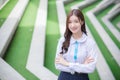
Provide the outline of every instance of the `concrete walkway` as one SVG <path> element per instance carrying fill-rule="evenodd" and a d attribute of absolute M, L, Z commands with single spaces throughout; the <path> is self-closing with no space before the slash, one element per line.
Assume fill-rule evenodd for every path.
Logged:
<path fill-rule="evenodd" d="M 17 25 L 19 22 L 22 16 L 26 6 L 27 6 L 28 0 L 22 0 L 18 1 L 18 2 L 10 14 L 6 20 L 3 24 L 1 28 L 0 29 L 0 80 L 25 80 L 25 78 L 23 77 L 15 70 L 1 58 L 4 54 L 4 53 L 6 50 L 12 38 L 12 35 L 13 37 L 15 31 L 17 27 Z"/>
<path fill-rule="evenodd" d="M 18 2 L 10 14 L 6 20 L 3 24 L 1 28 L 0 29 L 0 56 L 1 58 L 4 54 L 4 53 L 6 50 L 15 32 L 18 24 L 20 20 L 27 5 L 29 0 L 19 0 Z"/>
<path fill-rule="evenodd" d="M 97 1 L 98 0 L 86 0 L 84 1 L 83 1 L 71 7 L 71 9 L 79 9 L 77 8 L 82 9 L 88 6 Z"/>
<path fill-rule="evenodd" d="M 108 6 L 112 4 L 114 4 L 115 0 L 103 0 L 103 1 L 99 3 L 96 7 L 95 9 L 94 7 L 94 10 L 95 14 L 96 14 L 103 10 Z"/>
<path fill-rule="evenodd" d="M 1 0 L 0 5 L 0 10 L 2 10 L 2 8 L 10 1 L 8 0 Z M 4 3 L 3 4 L 3 2 L 4 2 Z"/>
<path fill-rule="evenodd" d="M 66 27 L 65 28 L 66 24 L 65 25 L 66 21 L 66 14 L 64 8 L 64 1 L 57 0 L 56 3 L 57 10 L 59 23 L 60 28 L 60 32 L 61 36 L 63 36 L 65 31 Z"/>
<path fill-rule="evenodd" d="M 113 13 L 108 14 L 103 17 L 102 18 L 103 23 L 106 25 L 111 32 L 116 38 L 120 43 L 120 33 L 111 22 L 110 20 L 115 16 L 118 14 L 120 14 L 120 9 L 116 9 Z"/>
<path fill-rule="evenodd" d="M 119 54 L 120 56 L 120 50 L 115 44 L 107 33 L 103 28 L 102 26 L 97 19 L 95 15 L 96 11 L 98 14 L 99 10 L 105 9 L 104 8 L 107 6 L 102 6 L 102 9 L 98 9 L 98 7 L 97 7 L 92 10 L 87 12 L 86 14 L 92 23 L 96 30 L 100 36 L 101 38 L 104 42 L 108 49 L 111 53 L 114 58 L 120 67 L 120 59 Z M 100 6 L 100 8 L 101 8 L 101 7 Z M 103 36 L 103 34 L 104 34 L 104 35 Z M 119 35 L 118 34 L 118 36 L 119 36 Z M 112 47 L 111 48 L 111 46 L 112 46 Z"/>
<path fill-rule="evenodd" d="M 115 13 L 113 12 L 117 10 L 120 9 L 120 3 L 116 3 L 116 4 L 108 13 L 108 14 Z"/>
<path fill-rule="evenodd" d="M 104 55 L 103 57 L 102 53 L 98 47 L 97 45 L 96 47 L 98 54 L 98 59 L 96 67 L 99 75 L 100 76 L 100 80 L 115 80 L 114 76 L 113 76 L 112 72 L 109 67 L 105 59 L 104 60 Z M 88 28 L 88 26 L 86 26 L 87 32 L 88 32 L 88 36 L 90 36 L 95 42 L 95 40 L 92 35 Z M 97 44 L 97 43 L 96 42 L 96 44 Z"/>
<path fill-rule="evenodd" d="M 120 30 L 120 22 L 119 23 L 118 21 L 117 26 Z"/>
<path fill-rule="evenodd" d="M 57 80 L 57 76 L 54 74 L 48 69 L 44 66 L 44 57 L 45 51 L 44 53 L 45 43 L 45 37 L 46 29 L 47 13 L 47 9 L 48 1 L 46 0 L 40 0 L 39 6 L 37 14 L 37 17 L 34 30 L 31 43 L 30 48 L 30 50 L 28 58 L 26 67 L 27 69 L 41 80 Z"/>
<path fill-rule="evenodd" d="M 66 28 L 65 25 L 66 27 L 66 13 L 64 8 L 64 4 L 67 4 L 75 0 L 56 0 L 56 4 L 58 16 L 59 24 L 60 28 L 60 32 L 61 36 L 63 36 Z M 62 13 L 62 14 L 61 15 L 61 13 Z"/>
<path fill-rule="evenodd" d="M 8 64 L 0 57 L 0 80 L 24 80 L 26 79 L 22 76 L 13 68 Z"/>

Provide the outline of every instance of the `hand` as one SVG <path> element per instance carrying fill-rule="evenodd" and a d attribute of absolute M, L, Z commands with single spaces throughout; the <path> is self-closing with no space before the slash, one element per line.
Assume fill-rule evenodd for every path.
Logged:
<path fill-rule="evenodd" d="M 61 64 L 65 66 L 69 66 L 69 62 L 66 61 L 61 54 L 59 55 L 58 56 L 55 60 L 56 65 L 57 64 Z"/>
<path fill-rule="evenodd" d="M 86 58 L 84 62 L 84 64 L 86 64 L 90 63 L 94 61 L 94 59 L 89 56 L 89 57 Z"/>

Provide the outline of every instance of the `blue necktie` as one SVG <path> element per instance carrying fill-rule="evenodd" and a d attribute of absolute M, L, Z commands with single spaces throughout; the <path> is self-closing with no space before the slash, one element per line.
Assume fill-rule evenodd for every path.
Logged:
<path fill-rule="evenodd" d="M 77 61 L 77 57 L 78 49 L 78 42 L 76 40 L 75 45 L 74 57 L 75 63 Z"/>

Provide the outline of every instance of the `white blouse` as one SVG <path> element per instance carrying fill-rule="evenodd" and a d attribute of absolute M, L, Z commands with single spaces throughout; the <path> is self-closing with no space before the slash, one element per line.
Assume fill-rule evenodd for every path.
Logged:
<path fill-rule="evenodd" d="M 56 69 L 60 70 L 61 71 L 69 72 L 73 74 L 75 73 L 73 72 L 84 73 L 92 73 L 95 69 L 97 59 L 96 46 L 95 42 L 90 38 L 83 33 L 82 37 L 78 40 L 73 39 L 75 38 L 71 37 L 70 42 L 70 43 L 67 53 L 65 53 L 63 54 L 63 58 L 69 62 L 70 62 L 70 65 L 68 67 L 60 64 L 55 64 Z M 61 37 L 58 43 L 56 54 L 56 58 L 58 55 L 62 50 L 61 48 L 64 41 L 65 40 L 64 37 Z M 78 43 L 78 48 L 77 59 L 75 62 L 74 58 L 75 42 L 77 41 Z M 94 60 L 94 61 L 88 64 L 83 64 L 85 60 L 88 56 L 91 56 Z"/>

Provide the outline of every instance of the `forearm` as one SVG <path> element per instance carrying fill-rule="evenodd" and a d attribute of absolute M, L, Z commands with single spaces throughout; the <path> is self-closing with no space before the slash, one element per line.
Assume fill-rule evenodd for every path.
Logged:
<path fill-rule="evenodd" d="M 73 71 L 72 68 L 71 70 L 69 66 L 65 66 L 60 64 L 55 64 L 56 69 L 60 70 L 61 71 L 69 72 L 73 72 Z"/>
<path fill-rule="evenodd" d="M 95 69 L 96 63 L 84 64 L 74 63 L 70 63 L 69 65 L 70 69 L 71 69 L 76 72 L 81 73 L 92 73 Z"/>

